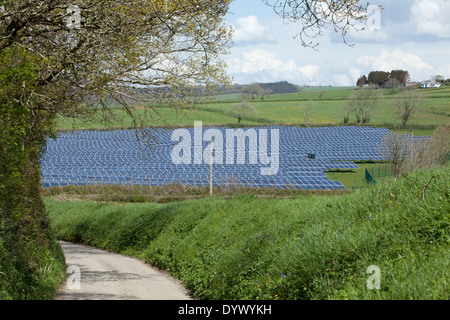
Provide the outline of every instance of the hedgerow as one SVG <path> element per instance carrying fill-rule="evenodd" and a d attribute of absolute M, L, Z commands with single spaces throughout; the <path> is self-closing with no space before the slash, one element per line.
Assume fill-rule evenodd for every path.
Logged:
<path fill-rule="evenodd" d="M 46 201 L 57 236 L 64 240 L 80 242 L 109 250 L 128 254 L 144 260 L 157 267 L 165 269 L 181 280 L 195 297 L 206 299 L 448 299 L 449 241 L 450 218 L 449 213 L 449 168 L 412 173 L 394 182 L 388 182 L 344 195 L 318 196 L 300 196 L 294 199 L 261 199 L 254 195 L 239 195 L 231 199 L 215 197 L 168 204 L 133 204 L 119 205 L 108 203 L 57 201 L 50 198 Z M 368 266 L 378 266 L 381 272 L 381 286 L 379 290 L 371 288 L 366 284 L 370 276 Z"/>

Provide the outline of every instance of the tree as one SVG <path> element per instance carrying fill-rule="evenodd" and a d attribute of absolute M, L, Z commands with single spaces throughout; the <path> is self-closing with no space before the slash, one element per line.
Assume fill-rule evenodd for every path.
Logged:
<path fill-rule="evenodd" d="M 423 168 L 431 168 L 439 159 L 433 151 L 435 142 L 433 137 L 432 139 L 425 137 L 417 137 L 415 138 L 411 135 L 406 135 L 388 134 L 383 138 L 383 142 L 379 150 L 379 152 L 385 159 L 391 168 L 393 175 L 397 178 L 407 173 Z"/>
<path fill-rule="evenodd" d="M 399 177 L 406 172 L 406 167 L 411 147 L 411 139 L 404 135 L 400 135 L 388 134 L 383 139 L 383 143 L 379 151 L 391 167 L 392 173 L 395 177 Z"/>
<path fill-rule="evenodd" d="M 223 24 L 223 17 L 227 13 L 230 0 L 195 1 L 187 0 L 157 0 L 119 1 L 77 0 L 2 1 L 0 15 L 0 181 L 0 234 L 2 246 L 16 258 L 18 273 L 34 282 L 40 266 L 38 261 L 31 261 L 29 248 L 54 246 L 50 236 L 49 223 L 41 195 L 39 159 L 45 147 L 46 136 L 53 134 L 53 121 L 57 115 L 90 119 L 100 117 L 106 121 L 114 114 L 109 107 L 110 103 L 120 105 L 131 118 L 139 136 L 143 139 L 150 119 L 135 108 L 136 103 L 151 111 L 154 105 L 162 104 L 185 109 L 202 101 L 205 94 L 219 84 L 225 84 L 229 81 L 220 55 L 227 52 L 231 39 L 231 30 Z"/>
<path fill-rule="evenodd" d="M 344 124 L 348 124 L 350 119 L 350 114 L 352 110 L 350 106 L 349 105 L 345 105 L 342 109 L 343 115 L 343 122 Z"/>
<path fill-rule="evenodd" d="M 47 90 L 45 96 L 32 95 L 36 105 L 41 103 L 51 114 L 59 113 L 70 116 L 78 116 L 87 110 L 86 106 L 99 105 L 108 113 L 107 99 L 123 106 L 138 103 L 142 105 L 162 103 L 177 106 L 189 104 L 199 95 L 194 85 L 204 85 L 209 88 L 227 80 L 218 54 L 225 52 L 231 37 L 230 30 L 222 24 L 222 19 L 228 9 L 229 1 L 219 0 L 209 2 L 180 0 L 169 2 L 160 0 L 156 1 L 74 1 L 64 0 L 58 1 L 46 0 L 33 5 L 30 1 L 16 1 L 8 3 L 1 18 L 0 30 L 1 34 L 0 50 L 14 44 L 32 52 L 39 68 L 36 84 Z M 72 5 L 77 5 L 81 13 L 81 29 L 69 29 L 66 20 L 72 16 L 66 9 Z M 126 112 L 134 116 L 136 126 L 140 120 L 133 108 L 127 108 Z"/>
<path fill-rule="evenodd" d="M 390 79 L 394 79 L 402 86 L 406 86 L 406 85 L 410 78 L 409 72 L 404 70 L 392 70 L 390 74 Z"/>
<path fill-rule="evenodd" d="M 362 75 L 359 79 L 358 77 L 357 84 L 355 84 L 359 87 L 362 87 L 368 83 L 367 78 L 364 74 L 363 77 Z"/>
<path fill-rule="evenodd" d="M 247 115 L 256 113 L 256 109 L 251 103 L 247 101 L 243 101 L 243 102 L 233 104 L 229 109 L 227 112 L 228 115 L 238 120 L 237 124 L 239 125 L 242 119 L 244 119 Z"/>
<path fill-rule="evenodd" d="M 315 38 L 324 34 L 324 30 L 330 27 L 336 32 L 340 32 L 343 40 L 346 44 L 346 34 L 350 29 L 359 30 L 364 28 L 357 25 L 367 20 L 367 15 L 369 3 L 363 4 L 357 0 L 315 1 L 317 0 L 262 0 L 263 2 L 272 7 L 275 13 L 281 17 L 287 22 L 300 22 L 302 27 L 295 38 L 299 38 L 303 46 L 315 48 L 318 46 L 318 42 L 315 43 L 307 39 Z"/>
<path fill-rule="evenodd" d="M 242 87 L 241 92 L 245 99 L 250 98 L 251 100 L 255 100 L 256 98 L 256 97 L 260 96 L 263 89 L 261 87 L 258 83 L 251 83 L 253 84 L 245 85 L 246 86 Z"/>
<path fill-rule="evenodd" d="M 385 83 L 386 84 L 390 77 L 390 73 L 389 72 L 379 71 L 373 71 L 369 73 L 368 78 L 368 84 L 370 85 L 374 85 L 380 87 L 384 87 Z"/>
<path fill-rule="evenodd" d="M 394 101 L 394 106 L 398 115 L 400 116 L 402 123 L 403 128 L 406 129 L 408 121 L 419 111 L 424 102 L 424 97 L 422 93 L 416 90 L 404 90 L 399 94 Z"/>
<path fill-rule="evenodd" d="M 430 78 L 438 82 L 443 83 L 445 79 L 445 77 L 441 75 L 437 75 L 433 76 Z"/>
<path fill-rule="evenodd" d="M 355 115 L 357 123 L 366 124 L 370 122 L 371 115 L 379 104 L 381 97 L 377 90 L 369 88 L 361 88 L 354 93 L 348 100 L 348 104 L 350 109 Z"/>
<path fill-rule="evenodd" d="M 271 91 L 266 89 L 261 88 L 261 90 L 259 92 L 259 96 L 261 100 L 264 100 L 267 95 L 268 97 L 271 93 Z"/>
<path fill-rule="evenodd" d="M 311 100 L 309 100 L 305 107 L 300 107 L 301 112 L 303 116 L 303 124 L 304 126 L 308 126 L 310 124 L 313 112 L 314 106 L 314 102 Z"/>

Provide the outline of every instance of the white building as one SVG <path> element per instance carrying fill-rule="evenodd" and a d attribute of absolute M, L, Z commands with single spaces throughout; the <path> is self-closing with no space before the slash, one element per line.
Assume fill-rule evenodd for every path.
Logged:
<path fill-rule="evenodd" d="M 421 88 L 438 88 L 442 85 L 440 83 L 434 80 L 429 80 L 422 82 L 420 85 Z"/>

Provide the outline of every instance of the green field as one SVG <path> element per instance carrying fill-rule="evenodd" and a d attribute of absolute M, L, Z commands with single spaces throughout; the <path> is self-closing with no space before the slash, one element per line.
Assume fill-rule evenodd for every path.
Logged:
<path fill-rule="evenodd" d="M 280 123 L 295 124 L 302 124 L 305 120 L 301 111 L 310 106 L 311 104 L 312 112 L 311 124 L 338 124 L 342 123 L 342 109 L 346 106 L 348 97 L 355 91 L 351 88 L 335 89 L 328 88 L 328 91 L 323 91 L 322 98 L 319 98 L 320 92 L 315 91 L 311 92 L 309 91 L 293 94 L 273 95 L 263 101 L 253 101 L 252 104 L 256 107 L 257 111 L 256 116 L 265 119 Z M 410 122 L 411 125 L 431 125 L 450 124 L 450 89 L 449 88 L 437 89 L 423 90 L 426 99 L 421 112 L 415 115 Z M 374 113 L 369 124 L 373 124 L 377 125 L 389 123 L 395 125 L 400 125 L 401 122 L 392 105 L 397 96 L 386 89 L 379 89 L 383 95 L 383 99 L 378 108 Z M 217 103 L 208 105 L 208 108 L 214 111 L 224 112 L 233 103 L 239 100 L 235 100 L 218 99 Z M 355 121 L 351 117 L 350 121 Z"/>
<path fill-rule="evenodd" d="M 342 125 L 342 109 L 347 103 L 347 98 L 356 90 L 351 87 L 336 88 L 330 87 L 323 88 L 308 88 L 303 92 L 298 93 L 273 95 L 262 101 L 251 101 L 256 109 L 256 114 L 243 121 L 241 125 L 267 125 L 273 123 L 295 125 L 300 125 L 304 123 L 303 110 L 311 106 L 311 114 L 310 125 L 318 124 L 323 125 Z M 207 104 L 187 113 L 180 113 L 168 108 L 157 108 L 146 116 L 148 126 L 192 126 L 194 121 L 201 121 L 206 125 L 213 125 L 236 124 L 237 120 L 224 114 L 233 103 L 240 101 L 238 94 L 216 96 L 216 102 Z M 422 110 L 411 119 L 410 124 L 416 129 L 422 129 L 415 133 L 429 135 L 436 125 L 450 124 L 450 88 L 423 90 L 426 99 Z M 378 109 L 374 112 L 369 125 L 380 126 L 388 124 L 392 127 L 399 126 L 401 122 L 392 105 L 397 96 L 386 89 L 380 89 L 383 99 Z M 105 128 L 104 122 L 95 119 L 90 122 L 73 121 L 60 117 L 56 121 L 56 129 L 62 130 Z M 114 108 L 117 120 L 113 121 L 109 128 L 126 128 L 132 126 L 130 119 L 120 108 Z M 144 110 L 136 110 L 140 117 L 144 115 Z M 322 98 L 318 97 L 322 90 Z M 351 118 L 351 122 L 355 120 Z"/>
<path fill-rule="evenodd" d="M 226 123 L 235 123 L 234 119 L 228 116 L 218 113 L 199 110 L 193 110 L 188 113 L 180 113 L 168 108 L 158 108 L 152 110 L 145 115 L 148 120 L 148 126 L 184 126 L 189 125 L 193 126 L 194 121 L 202 121 L 204 125 L 210 125 Z M 83 120 L 67 118 L 59 116 L 56 122 L 56 130 L 88 130 L 103 129 L 120 129 L 133 127 L 133 124 L 129 116 L 125 113 L 123 109 L 118 107 L 113 107 L 112 112 L 115 118 L 111 123 L 105 123 L 101 117 L 101 115 L 93 119 Z M 136 110 L 136 113 L 143 118 L 146 111 L 142 110 Z M 242 124 L 255 124 L 257 123 L 243 119 Z"/>

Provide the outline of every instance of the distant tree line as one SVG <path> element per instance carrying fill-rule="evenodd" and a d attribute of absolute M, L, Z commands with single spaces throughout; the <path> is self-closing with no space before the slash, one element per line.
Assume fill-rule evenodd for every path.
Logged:
<path fill-rule="evenodd" d="M 259 83 L 260 87 L 265 90 L 269 90 L 272 94 L 295 93 L 300 92 L 301 90 L 299 86 L 290 83 L 286 81 L 280 81 L 282 82 L 266 83 Z"/>
<path fill-rule="evenodd" d="M 357 86 L 362 87 L 365 85 L 369 85 L 376 86 L 384 88 L 394 88 L 400 86 L 405 86 L 410 78 L 409 72 L 404 70 L 392 70 L 391 72 L 379 71 L 371 71 L 368 76 L 364 75 L 360 77 L 357 81 Z"/>

